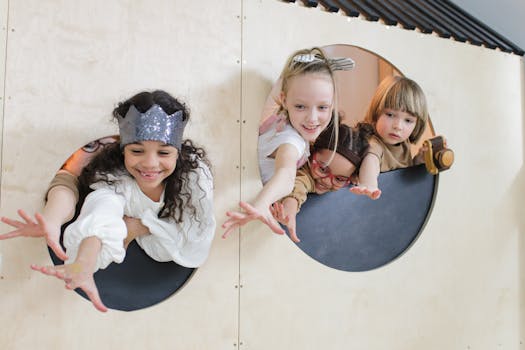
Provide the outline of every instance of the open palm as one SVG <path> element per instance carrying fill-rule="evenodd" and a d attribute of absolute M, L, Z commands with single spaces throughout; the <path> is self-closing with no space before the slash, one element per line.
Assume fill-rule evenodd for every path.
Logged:
<path fill-rule="evenodd" d="M 45 237 L 47 244 L 57 256 L 62 260 L 66 260 L 67 256 L 59 242 L 60 238 L 60 226 L 56 225 L 48 224 L 42 214 L 36 213 L 34 219 L 23 210 L 19 209 L 17 212 L 24 221 L 10 219 L 6 217 L 2 217 L 0 221 L 17 229 L 0 235 L 0 240 L 8 239 L 16 237 Z"/>

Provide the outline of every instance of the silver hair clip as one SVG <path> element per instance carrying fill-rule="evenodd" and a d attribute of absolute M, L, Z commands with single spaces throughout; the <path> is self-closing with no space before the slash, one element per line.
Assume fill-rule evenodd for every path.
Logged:
<path fill-rule="evenodd" d="M 159 141 L 172 146 L 180 150 L 183 133 L 187 120 L 183 121 L 183 112 L 181 110 L 169 115 L 158 105 L 154 104 L 149 110 L 144 113 L 139 112 L 134 105 L 131 105 L 125 117 L 118 116 L 118 121 L 120 133 L 121 148 L 128 144 L 143 141 Z"/>
<path fill-rule="evenodd" d="M 316 54 L 299 54 L 294 56 L 293 61 L 296 62 L 305 63 L 309 63 L 315 61 L 320 61 L 322 60 L 314 55 Z"/>
<path fill-rule="evenodd" d="M 346 57 L 337 57 L 333 58 L 327 58 L 327 63 L 332 71 L 343 70 L 349 70 L 355 68 L 355 62 L 353 59 Z M 298 54 L 293 57 L 293 62 L 307 63 L 316 62 L 320 62 L 324 60 L 316 55 L 311 53 L 309 54 Z"/>

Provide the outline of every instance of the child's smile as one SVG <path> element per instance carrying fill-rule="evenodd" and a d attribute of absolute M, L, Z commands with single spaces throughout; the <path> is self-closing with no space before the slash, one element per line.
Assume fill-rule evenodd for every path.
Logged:
<path fill-rule="evenodd" d="M 291 79 L 286 96 L 282 96 L 284 105 L 288 112 L 291 125 L 295 128 L 304 139 L 312 143 L 317 137 L 326 127 L 331 119 L 334 90 L 332 81 L 330 77 L 324 74 L 318 74 L 310 73 L 297 76 Z"/>
<path fill-rule="evenodd" d="M 143 142 L 134 143 L 127 145 L 124 149 L 124 156 L 126 169 L 135 179 L 141 190 L 152 200 L 158 201 L 164 189 L 163 181 L 172 174 L 175 169 L 178 156 L 178 151 L 175 147 L 164 144 L 158 141 L 141 141 Z"/>

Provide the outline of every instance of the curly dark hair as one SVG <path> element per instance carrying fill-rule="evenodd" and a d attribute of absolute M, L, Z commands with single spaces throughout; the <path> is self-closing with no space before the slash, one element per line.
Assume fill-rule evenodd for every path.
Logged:
<path fill-rule="evenodd" d="M 193 172 L 203 164 L 209 168 L 211 168 L 204 149 L 195 145 L 191 140 L 185 139 L 180 148 L 174 172 L 165 179 L 165 190 L 164 205 L 158 214 L 159 218 L 173 217 L 178 223 L 183 221 L 183 207 L 188 207 L 193 215 L 197 212 L 191 202 L 191 191 L 182 191 L 188 184 L 188 173 Z M 124 162 L 124 157 L 119 141 L 104 148 L 83 170 L 79 178 L 79 192 L 80 196 L 79 207 L 81 206 L 86 196 L 92 191 L 90 185 L 101 180 L 112 185 L 111 175 L 127 174 Z M 158 90 L 151 92 L 142 92 L 121 103 L 114 109 L 113 114 L 115 118 L 119 115 L 124 116 L 132 104 L 141 112 L 146 112 L 153 104 L 157 104 L 168 114 L 172 114 L 182 109 L 184 121 L 189 118 L 189 112 L 185 105 L 164 91 Z"/>
<path fill-rule="evenodd" d="M 362 122 L 353 127 L 343 124 L 339 124 L 339 136 L 337 144 L 335 146 L 335 140 L 332 136 L 333 123 L 330 123 L 328 127 L 319 135 L 313 146 L 313 153 L 321 149 L 327 149 L 334 150 L 354 164 L 358 169 L 361 162 L 366 154 L 369 147 L 369 138 L 374 134 L 374 129 L 372 125 L 367 123 Z"/>

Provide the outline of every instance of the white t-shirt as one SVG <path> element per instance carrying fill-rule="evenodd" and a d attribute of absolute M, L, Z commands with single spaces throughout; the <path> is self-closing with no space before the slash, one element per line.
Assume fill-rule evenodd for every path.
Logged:
<path fill-rule="evenodd" d="M 213 209 L 213 182 L 211 174 L 206 165 L 201 162 L 198 168 L 190 172 L 181 193 L 191 193 L 191 202 L 195 208 L 195 216 L 187 206 L 183 212 L 183 221 L 179 224 L 172 218 L 158 218 L 157 214 L 163 206 L 164 193 L 159 202 L 153 201 L 140 190 L 136 181 L 128 175 L 114 176 L 115 182 L 110 185 L 104 182 L 98 182 L 90 186 L 94 189 L 86 198 L 77 219 L 66 228 L 64 235 L 64 244 L 70 261 L 74 261 L 78 253 L 78 249 L 82 240 L 90 236 L 97 236 L 102 242 L 102 247 L 97 260 L 97 269 L 105 268 L 112 262 L 121 263 L 126 255 L 123 242 L 127 235 L 127 230 L 123 219 L 124 215 L 140 219 L 143 225 L 149 228 L 151 234 L 138 237 L 136 242 L 153 259 L 161 262 L 172 261 L 186 267 L 198 267 L 206 260 L 214 235 L 216 226 Z"/>
<path fill-rule="evenodd" d="M 280 119 L 275 119 L 272 125 L 259 136 L 258 141 L 258 157 L 259 167 L 263 184 L 269 181 L 273 175 L 275 170 L 275 159 L 271 156 L 281 144 L 290 144 L 296 148 L 299 156 L 297 166 L 298 168 L 304 164 L 309 155 L 309 145 L 289 123 L 281 124 L 279 128 Z"/>

